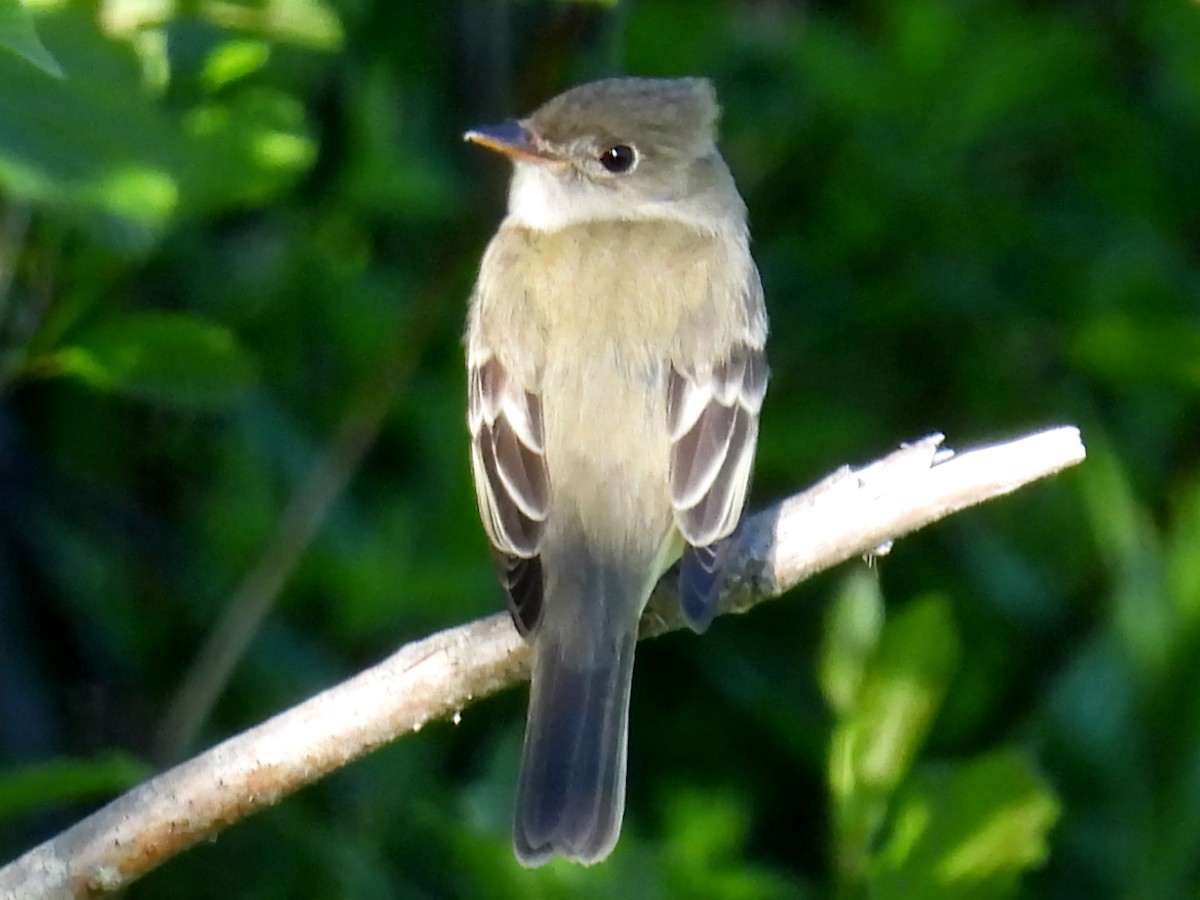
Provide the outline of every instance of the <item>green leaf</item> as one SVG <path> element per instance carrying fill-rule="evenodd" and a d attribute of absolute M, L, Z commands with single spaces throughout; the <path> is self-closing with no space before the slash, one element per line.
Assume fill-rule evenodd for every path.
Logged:
<path fill-rule="evenodd" d="M 153 237 L 177 209 L 182 156 L 178 127 L 165 116 L 142 82 L 141 66 L 129 46 L 105 39 L 83 11 L 72 6 L 45 14 L 38 24 L 54 41 L 75 77 L 52 81 L 8 54 L 0 54 L 0 188 L 18 200 L 55 205 L 71 218 L 81 219 L 119 241 L 140 244 Z"/>
<path fill-rule="evenodd" d="M 339 49 L 343 41 L 343 31 L 337 15 L 328 5 L 317 0 L 265 0 L 252 4 L 238 4 L 207 1 L 200 4 L 200 14 L 224 28 L 258 33 L 274 41 L 294 43 L 317 50 L 332 51 Z"/>
<path fill-rule="evenodd" d="M 0 0 L 0 45 L 19 56 L 45 73 L 60 79 L 64 78 L 64 73 L 59 64 L 39 38 L 30 11 L 18 0 Z"/>
<path fill-rule="evenodd" d="M 48 79 L 15 58 L 0 53 L 0 189 L 22 201 L 52 205 L 117 243 L 141 248 L 152 242 L 175 217 L 258 203 L 294 182 L 317 156 L 304 107 L 294 96 L 272 88 L 240 85 L 180 114 L 165 109 L 154 94 L 153 83 L 167 79 L 161 65 L 145 65 L 133 50 L 133 43 L 109 40 L 81 10 L 73 6 L 48 12 L 39 23 L 77 76 L 60 82 Z M 266 45 L 240 40 L 223 54 L 218 53 L 202 76 L 213 89 L 245 74 L 263 62 Z"/>
<path fill-rule="evenodd" d="M 123 791 L 148 777 L 153 772 L 149 767 L 124 754 L 111 754 L 89 759 L 61 758 L 0 771 L 0 821 L 54 802 L 65 803 L 91 800 Z"/>
<path fill-rule="evenodd" d="M 124 393 L 135 397 L 175 406 L 222 407 L 240 398 L 255 381 L 252 362 L 229 330 L 190 316 L 171 313 L 145 313 L 114 319 L 79 336 L 72 344 L 30 364 L 37 372 L 70 375 L 95 388 Z"/>
<path fill-rule="evenodd" d="M 827 614 L 818 669 L 818 678 L 824 697 L 836 714 L 843 716 L 849 713 L 856 699 L 866 665 L 878 642 L 884 618 L 884 609 L 877 572 L 866 567 L 857 567 L 844 581 Z"/>
<path fill-rule="evenodd" d="M 270 46 L 263 41 L 240 39 L 225 42 L 214 48 L 205 62 L 199 78 L 209 91 L 214 92 L 234 82 L 258 71 L 266 64 L 270 56 Z"/>
<path fill-rule="evenodd" d="M 867 883 L 875 900 L 916 897 L 961 898 L 987 898 L 1009 896 L 1015 891 L 1020 874 L 1040 864 L 1047 857 L 1047 834 L 1060 815 L 1060 804 L 1049 785 L 1026 757 L 1013 749 L 1000 749 L 970 762 L 923 767 L 898 798 L 888 839 L 869 865 Z"/>
<path fill-rule="evenodd" d="M 947 601 L 930 596 L 914 602 L 885 624 L 877 649 L 867 663 L 852 707 L 841 714 L 830 745 L 829 778 L 834 803 L 835 857 L 841 880 L 853 883 L 860 879 L 867 855 L 884 820 L 890 796 L 908 771 L 939 709 L 958 662 L 959 644 Z"/>
<path fill-rule="evenodd" d="M 663 896 L 721 900 L 763 900 L 775 897 L 797 898 L 797 886 L 778 872 L 749 858 L 745 851 L 751 820 L 745 799 L 730 791 L 686 786 L 672 791 L 667 798 L 659 866 L 664 878 Z"/>
<path fill-rule="evenodd" d="M 1166 590 L 1162 538 L 1149 511 L 1138 498 L 1124 465 L 1099 436 L 1093 434 L 1089 444 L 1089 464 L 1081 474 L 1080 483 L 1101 559 L 1108 568 L 1112 579 L 1111 617 L 1115 630 L 1131 660 L 1137 664 L 1141 675 L 1152 680 L 1168 671 L 1173 653 L 1188 634 Z"/>
<path fill-rule="evenodd" d="M 886 623 L 877 651 L 867 664 L 856 705 L 837 728 L 848 742 L 853 773 L 853 786 L 888 792 L 899 783 L 928 732 L 955 671 L 959 656 L 959 644 L 948 604 L 943 598 L 931 597 L 918 600 Z"/>
<path fill-rule="evenodd" d="M 743 846 L 749 830 L 749 817 L 744 803 L 737 796 L 712 790 L 681 789 L 669 795 L 665 824 L 675 850 L 679 856 L 690 860 L 694 867 L 702 867 L 706 862 L 723 858 L 737 858 L 737 853 Z"/>
<path fill-rule="evenodd" d="M 239 90 L 232 98 L 217 100 L 191 110 L 183 121 L 189 140 L 188 150 L 190 163 L 185 183 L 189 197 L 194 199 L 198 211 L 227 206 L 261 202 L 274 192 L 290 184 L 313 163 L 317 147 L 309 134 L 304 108 L 290 95 L 264 87 Z"/>

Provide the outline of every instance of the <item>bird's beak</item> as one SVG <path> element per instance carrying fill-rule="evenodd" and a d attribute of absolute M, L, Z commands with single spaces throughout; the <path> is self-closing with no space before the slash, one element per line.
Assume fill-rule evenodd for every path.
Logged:
<path fill-rule="evenodd" d="M 505 155 L 514 160 L 546 164 L 558 161 L 557 157 L 539 146 L 532 132 L 517 121 L 510 121 L 505 123 L 474 128 L 464 133 L 464 139 Z"/>

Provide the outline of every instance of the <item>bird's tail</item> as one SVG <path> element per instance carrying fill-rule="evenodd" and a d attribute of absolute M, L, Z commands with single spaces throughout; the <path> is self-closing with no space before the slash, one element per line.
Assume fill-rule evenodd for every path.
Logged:
<path fill-rule="evenodd" d="M 517 857 L 524 866 L 540 866 L 557 853 L 587 865 L 607 857 L 617 841 L 624 812 L 629 699 L 636 639 L 636 617 L 619 634 L 595 635 L 587 653 L 574 652 L 573 641 L 562 639 L 556 630 L 545 630 L 536 637 L 527 725 L 517 795 L 513 838 Z"/>

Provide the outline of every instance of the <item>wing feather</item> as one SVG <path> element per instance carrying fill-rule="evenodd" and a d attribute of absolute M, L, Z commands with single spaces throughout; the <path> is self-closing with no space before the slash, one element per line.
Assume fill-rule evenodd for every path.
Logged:
<path fill-rule="evenodd" d="M 541 566 L 538 556 L 551 501 L 551 486 L 545 460 L 543 419 L 540 398 L 511 379 L 499 360 L 488 352 L 472 353 L 468 365 L 468 424 L 471 436 L 471 460 L 480 515 L 493 548 L 495 564 L 516 626 L 525 635 L 535 626 L 542 604 Z"/>
<path fill-rule="evenodd" d="M 701 388 L 694 392 L 706 399 L 705 409 L 692 428 L 681 436 L 672 446 L 671 487 L 673 504 L 677 510 L 687 510 L 701 504 L 716 479 L 728 453 L 736 412 L 734 408 L 722 405 L 707 391 Z"/>
<path fill-rule="evenodd" d="M 673 439 L 670 461 L 670 487 L 676 522 L 688 543 L 695 547 L 704 547 L 730 534 L 736 526 L 744 503 L 758 432 L 758 417 L 766 387 L 767 369 L 763 349 L 740 343 L 730 351 L 728 358 L 711 367 L 694 370 L 671 368 L 668 387 L 668 427 Z"/>
<path fill-rule="evenodd" d="M 690 370 L 673 367 L 669 376 L 667 403 L 668 428 L 672 439 L 670 462 L 670 487 L 676 524 L 687 542 L 680 565 L 680 601 L 684 616 L 694 630 L 703 632 L 715 614 L 725 560 L 732 551 L 734 542 L 726 539 L 736 529 L 745 500 L 757 439 L 759 414 L 765 394 L 768 372 L 763 349 L 748 342 L 734 346 L 725 360 L 706 369 Z"/>

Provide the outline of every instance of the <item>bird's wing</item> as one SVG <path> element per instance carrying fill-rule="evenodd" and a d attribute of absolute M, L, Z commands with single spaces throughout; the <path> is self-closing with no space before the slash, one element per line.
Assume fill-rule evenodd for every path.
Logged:
<path fill-rule="evenodd" d="M 668 377 L 667 412 L 670 441 L 670 489 L 676 524 L 687 542 L 694 547 L 705 547 L 729 535 L 737 525 L 745 497 L 757 438 L 759 414 L 766 389 L 768 372 L 763 349 L 739 343 L 716 365 L 693 368 L 672 367 Z"/>
<path fill-rule="evenodd" d="M 764 350 L 745 342 L 734 346 L 725 360 L 706 368 L 672 368 L 668 378 L 667 413 L 671 445 L 669 469 L 671 496 L 676 524 L 687 543 L 680 565 L 679 595 L 683 614 L 693 629 L 702 633 L 715 615 L 722 573 L 732 542 L 722 542 L 737 526 L 745 500 L 757 439 L 759 414 L 767 386 L 768 372 Z"/>
<path fill-rule="evenodd" d="M 494 552 L 496 567 L 507 596 L 514 622 L 524 635 L 535 626 L 542 604 L 542 583 L 539 550 L 550 505 L 551 490 L 545 456 L 543 420 L 540 398 L 514 381 L 499 360 L 489 352 L 475 350 L 468 362 L 468 421 L 471 437 L 471 459 L 479 511 Z"/>

